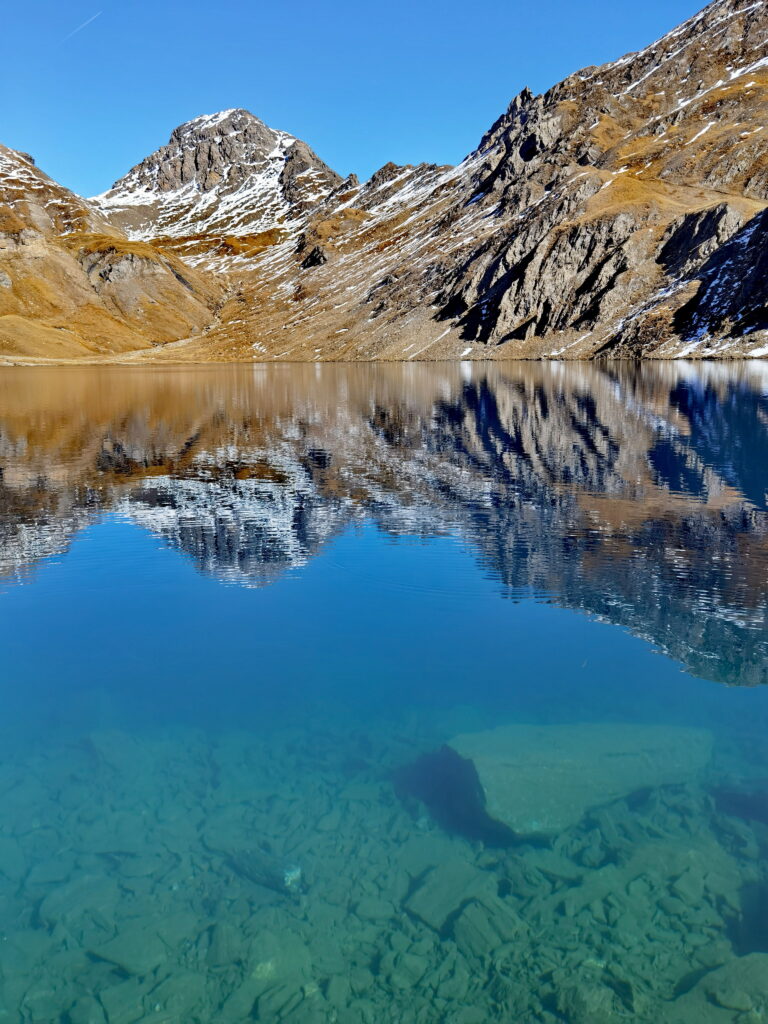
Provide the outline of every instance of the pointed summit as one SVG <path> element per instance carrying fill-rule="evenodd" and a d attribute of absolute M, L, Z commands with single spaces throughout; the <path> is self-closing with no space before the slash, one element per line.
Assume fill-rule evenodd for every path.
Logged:
<path fill-rule="evenodd" d="M 209 115 L 203 115 L 179 126 L 172 132 L 169 143 L 144 160 L 113 186 L 113 190 L 132 186 L 154 188 L 164 192 L 192 183 L 201 191 L 205 192 L 224 184 L 228 190 L 239 187 L 255 169 L 261 170 L 264 164 L 273 159 L 283 159 L 286 152 L 297 140 L 287 133 L 275 131 L 246 110 L 233 109 Z"/>
<path fill-rule="evenodd" d="M 132 238 L 171 237 L 178 238 L 206 233 L 251 234 L 266 231 L 295 220 L 302 210 L 322 198 L 342 180 L 304 143 L 288 133 L 272 129 L 249 111 L 237 108 L 197 117 L 178 126 L 172 133 L 169 142 L 139 163 L 94 202 Z"/>

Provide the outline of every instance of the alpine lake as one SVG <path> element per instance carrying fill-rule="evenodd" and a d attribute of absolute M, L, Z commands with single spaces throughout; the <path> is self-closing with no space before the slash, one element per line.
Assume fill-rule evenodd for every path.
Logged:
<path fill-rule="evenodd" d="M 0 1022 L 31 1024 L 486 1024 L 657 1024 L 759 1024 L 768 1012 L 768 364 L 754 363 L 511 363 L 2 368 L 0 376 Z"/>

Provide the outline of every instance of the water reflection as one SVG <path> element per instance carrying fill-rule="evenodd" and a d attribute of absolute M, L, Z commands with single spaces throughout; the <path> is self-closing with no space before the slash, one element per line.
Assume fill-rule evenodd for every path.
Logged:
<path fill-rule="evenodd" d="M 688 678 L 630 637 L 542 603 L 498 599 L 531 596 L 619 623 L 667 650 L 696 674 L 742 686 L 765 681 L 766 521 L 763 471 L 767 412 L 761 366 L 520 366 L 436 366 L 15 370 L 0 372 L 0 627 L 4 671 L 0 800 L 0 1019 L 43 1024 L 222 1022 L 522 1022 L 598 1024 L 628 1020 L 736 1024 L 764 1018 L 768 999 L 768 763 L 765 746 L 767 688 L 729 689 Z"/>
<path fill-rule="evenodd" d="M 349 524 L 370 521 L 397 536 L 457 535 L 467 542 L 509 595 L 531 592 L 618 623 L 651 640 L 699 676 L 748 686 L 768 682 L 766 620 L 768 400 L 764 365 L 673 364 L 652 365 L 290 366 L 165 369 L 7 369 L 0 372 L 0 574 L 7 582 L 25 580 L 39 561 L 63 552 L 82 527 L 107 511 L 131 519 L 189 557 L 200 570 L 223 582 L 260 586 L 303 564 Z"/>

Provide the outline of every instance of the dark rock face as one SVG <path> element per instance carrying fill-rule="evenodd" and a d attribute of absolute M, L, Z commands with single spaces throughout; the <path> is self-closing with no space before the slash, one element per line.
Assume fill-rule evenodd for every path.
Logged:
<path fill-rule="evenodd" d="M 463 337 L 493 345 L 575 331 L 602 335 L 597 350 L 604 354 L 620 344 L 623 354 L 649 349 L 631 323 L 635 317 L 663 307 L 668 287 L 678 288 L 701 274 L 731 291 L 719 269 L 728 264 L 739 276 L 756 261 L 746 242 L 716 256 L 718 250 L 757 213 L 768 196 L 768 138 L 756 128 L 764 106 L 754 94 L 766 84 L 763 41 L 768 23 L 766 6 L 719 0 L 654 46 L 599 69 L 585 69 L 538 98 L 524 90 L 483 139 L 478 151 L 482 158 L 475 195 L 484 205 L 493 199 L 499 216 L 515 213 L 515 230 L 503 229 L 455 271 L 451 284 L 441 295 L 445 320 L 456 320 Z M 672 335 L 682 341 L 722 337 L 743 323 L 756 331 L 765 326 L 753 307 L 761 305 L 751 273 L 725 309 L 724 298 L 714 287 L 703 287 L 694 307 L 674 319 Z M 692 211 L 670 221 L 673 205 L 691 203 Z M 739 121 L 748 111 L 749 129 Z"/>
<path fill-rule="evenodd" d="M 325 264 L 327 261 L 327 257 L 323 249 L 319 246 L 312 247 L 312 249 L 302 262 L 301 265 L 303 269 L 307 269 Z"/>
<path fill-rule="evenodd" d="M 698 212 L 684 215 L 672 224 L 668 230 L 657 260 L 668 273 L 681 277 L 695 271 L 701 263 L 734 235 L 744 225 L 744 216 L 724 202 L 719 206 Z"/>
<path fill-rule="evenodd" d="M 698 276 L 701 283 L 695 296 L 676 313 L 675 323 L 677 332 L 685 337 L 695 337 L 698 333 L 723 334 L 738 337 L 768 329 L 768 215 L 762 213 L 729 239 L 727 243 L 716 249 L 699 269 Z"/>

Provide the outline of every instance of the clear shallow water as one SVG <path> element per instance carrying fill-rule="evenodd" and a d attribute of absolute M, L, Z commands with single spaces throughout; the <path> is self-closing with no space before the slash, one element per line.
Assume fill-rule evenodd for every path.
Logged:
<path fill-rule="evenodd" d="M 0 1019 L 43 1022 L 223 1021 L 754 1021 L 768 1014 L 768 703 L 766 647 L 768 377 L 762 365 L 262 367 L 171 369 L 11 369 L 0 372 L 0 636 L 3 651 L 0 799 Z M 479 735 L 473 769 L 494 814 L 501 799 L 532 800 L 533 811 L 508 806 L 504 834 L 477 827 L 476 794 L 439 761 L 419 761 L 465 734 Z M 639 769 L 593 759 L 602 742 L 613 759 L 638 746 Z M 489 765 L 481 757 L 500 741 L 504 754 Z M 467 813 L 446 817 L 444 802 Z"/>

